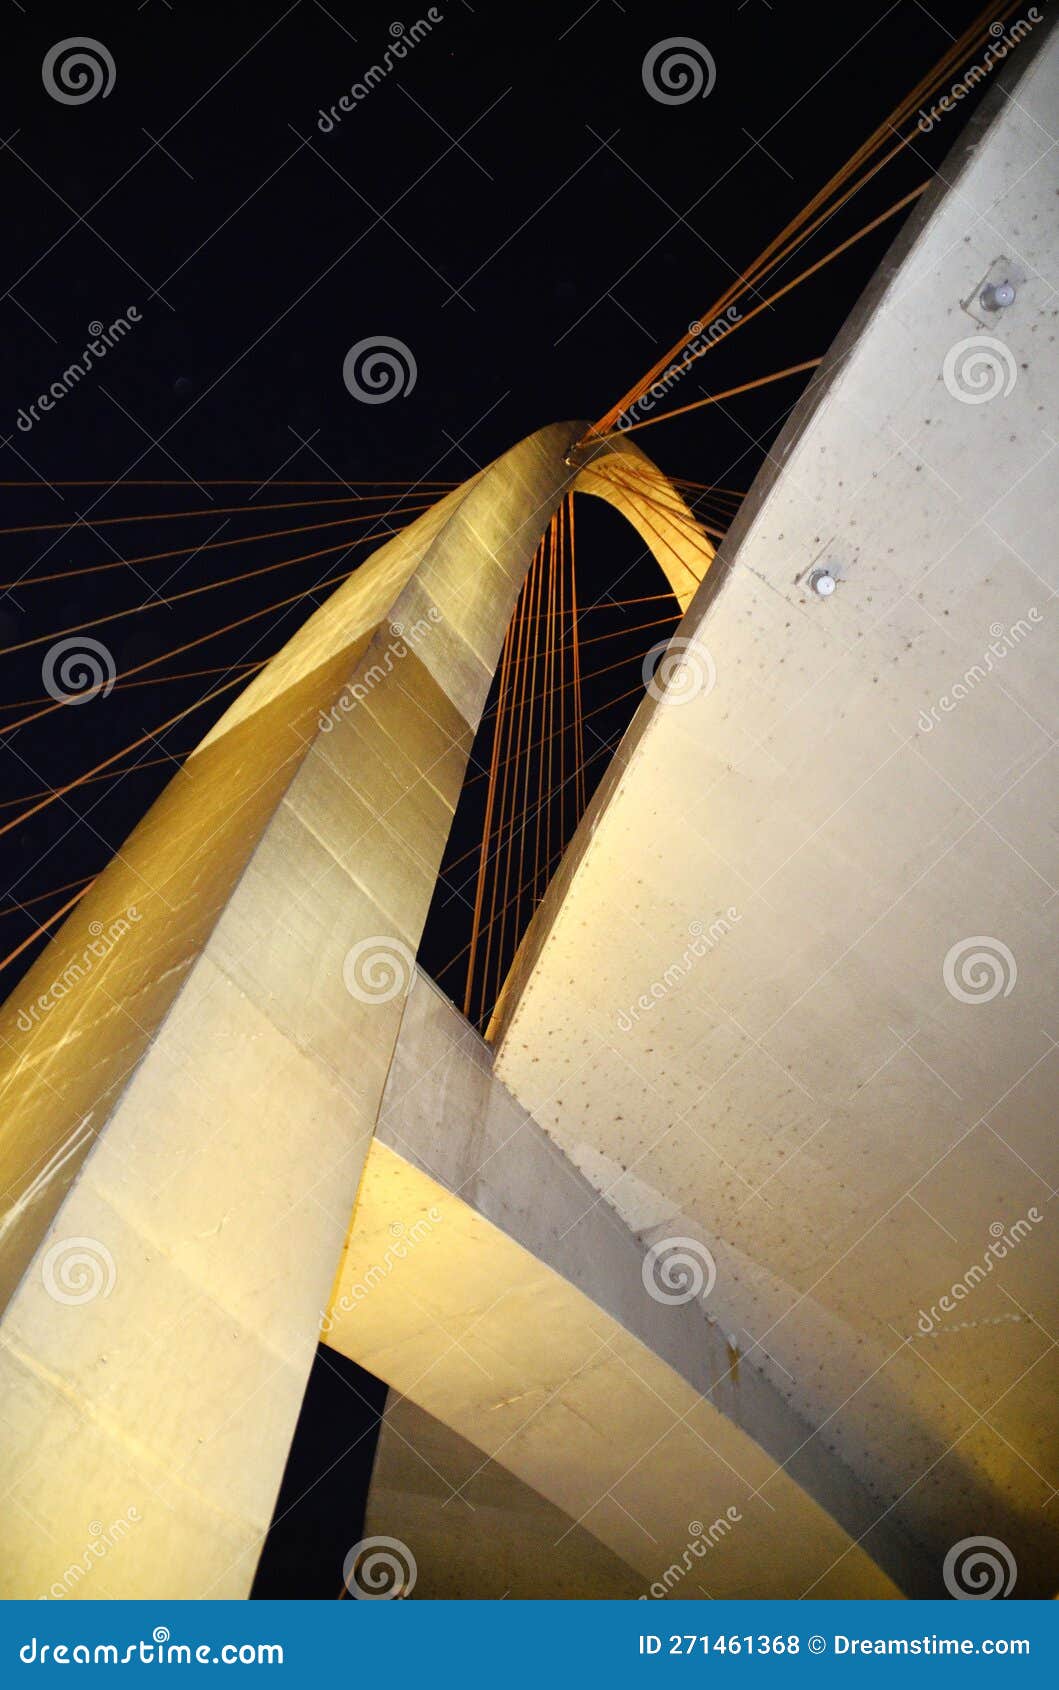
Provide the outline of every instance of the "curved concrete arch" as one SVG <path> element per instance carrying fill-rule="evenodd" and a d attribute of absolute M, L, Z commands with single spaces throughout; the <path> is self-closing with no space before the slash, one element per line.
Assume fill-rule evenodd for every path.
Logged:
<path fill-rule="evenodd" d="M 585 443 L 571 450 L 569 461 L 576 471 L 571 490 L 601 498 L 630 523 L 667 578 L 683 613 L 688 609 L 715 549 L 688 509 L 682 497 L 637 445 L 622 435 Z"/>
<path fill-rule="evenodd" d="M 849 1471 L 870 1518 L 934 1578 L 946 1547 L 969 1534 L 999 1535 L 1017 1553 L 1020 1595 L 1054 1591 L 1059 1535 L 1048 1514 L 1057 1357 L 1047 1229 L 1023 1221 L 1059 1184 L 1042 1082 L 1055 1062 L 1041 892 L 1059 877 L 1043 814 L 1052 655 L 1029 612 L 1052 565 L 1048 409 L 1058 388 L 1049 286 L 1058 264 L 1040 136 L 1057 101 L 1059 58 L 1053 39 L 1029 62 L 1015 101 L 986 100 L 948 174 L 957 191 L 935 190 L 801 408 L 749 502 L 682 630 L 718 645 L 719 673 L 683 710 L 644 703 L 523 945 L 494 1025 L 495 1073 L 624 1223 L 625 1255 L 674 1232 L 700 1238 L 715 1252 L 726 1349 L 726 1435 L 743 1420 L 763 1449 L 762 1415 L 784 1399 L 813 1431 L 765 1482 L 801 1506 L 792 1463 Z M 665 546 L 634 442 L 595 442 L 582 461 L 573 425 L 555 425 L 516 447 L 384 547 L 317 613 L 206 739 L 8 1005 L 0 1167 L 13 1198 L 0 1237 L 10 1296 L 1 1330 L 8 1553 L 4 1593 L 41 1595 L 86 1542 L 87 1525 L 137 1510 L 134 1557 L 108 1557 L 93 1570 L 93 1595 L 239 1595 L 249 1587 L 394 1052 L 409 967 L 501 638 L 539 533 L 570 486 L 605 497 L 637 522 L 685 605 L 695 569 L 675 507 Z M 977 306 L 1002 241 L 1023 267 L 1015 306 L 1002 323 L 1016 374 L 996 409 L 958 404 L 948 366 L 960 343 L 997 327 Z M 938 1326 L 933 1356 L 912 1329 L 918 1305 L 961 1281 L 998 1219 L 1019 1222 L 1012 1315 L 992 1279 L 975 1318 Z M 998 993 L 990 1020 L 943 987 L 945 948 L 986 929 L 1017 942 L 1019 991 Z M 995 621 L 1020 637 L 995 710 L 965 684 L 958 717 L 935 704 Z M 841 588 L 825 601 L 803 590 L 825 547 Z M 389 950 L 396 977 L 349 967 L 364 946 Z M 852 1541 L 839 1560 L 876 1572 Z M 997 493 L 1018 486 L 1024 514 Z"/>
<path fill-rule="evenodd" d="M 136 1564 L 119 1557 L 94 1576 L 94 1594 L 238 1594 L 246 1591 L 269 1519 L 392 1055 L 404 996 L 474 735 L 518 593 L 542 531 L 571 487 L 607 498 L 637 522 L 684 607 L 707 544 L 668 483 L 629 441 L 606 442 L 585 467 L 567 460 L 585 425 L 555 424 L 528 437 L 378 549 L 310 618 L 213 727 L 20 984 L 0 1015 L 0 1174 L 7 1201 L 0 1227 L 0 1381 L 9 1527 L 4 1592 L 35 1595 L 77 1554 L 88 1522 L 140 1507 Z M 659 526 L 658 504 L 674 512 L 671 537 Z"/>

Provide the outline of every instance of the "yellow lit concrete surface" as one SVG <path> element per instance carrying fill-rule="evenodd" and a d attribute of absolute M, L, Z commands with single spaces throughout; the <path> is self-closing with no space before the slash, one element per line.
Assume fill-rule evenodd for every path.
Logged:
<path fill-rule="evenodd" d="M 380 1429 L 364 1523 L 364 1536 L 385 1535 L 415 1547 L 416 1579 L 411 1595 L 417 1599 L 628 1599 L 640 1596 L 644 1580 L 593 1536 L 504 1468 L 408 1400 L 390 1396 Z"/>
<path fill-rule="evenodd" d="M 495 1078 L 485 1044 L 431 982 L 419 976 L 409 998 L 349 1237 L 323 1329 L 324 1342 L 347 1354 L 479 1451 L 479 1466 L 501 1466 L 566 1516 L 556 1539 L 578 1524 L 639 1575 L 642 1592 L 664 1580 L 667 1596 L 797 1596 L 813 1580 L 827 1596 L 895 1596 L 889 1568 L 905 1590 L 929 1588 L 929 1571 L 901 1535 L 874 1521 L 872 1500 L 791 1415 L 781 1395 L 741 1368 L 728 1336 L 701 1300 L 660 1301 L 649 1288 L 643 1245 Z M 427 1549 L 437 1540 L 437 1504 L 405 1508 L 409 1549 L 417 1555 L 419 1511 Z M 522 1576 L 542 1580 L 534 1549 Z M 558 1561 L 548 1594 L 565 1594 Z M 454 1519 L 462 1503 L 442 1496 L 440 1504 Z M 371 1517 L 387 1532 L 381 1502 Z M 415 1451 L 401 1469 L 415 1474 Z"/>
<path fill-rule="evenodd" d="M 354 572 L 218 721 L 19 986 L 0 1016 L 0 1168 L 6 1204 L 0 1223 L 0 1464 L 4 1472 L 2 1593 L 35 1596 L 82 1554 L 91 1525 L 137 1509 L 136 1549 L 96 1567 L 91 1594 L 195 1596 L 246 1593 L 275 1499 L 400 1019 L 401 1004 L 474 735 L 515 600 L 541 532 L 578 472 L 565 461 L 584 424 L 543 428 L 433 507 Z M 645 491 L 663 480 L 628 443 L 620 442 L 623 501 L 631 473 Z M 659 555 L 686 603 L 688 574 L 672 546 Z M 608 489 L 606 472 L 594 467 L 595 491 Z"/>
<path fill-rule="evenodd" d="M 1059 1293 L 1055 1238 L 1057 1045 L 1056 625 L 1059 231 L 1056 224 L 1059 38 L 1053 34 L 1007 93 L 988 102 L 895 251 L 790 422 L 678 632 L 709 652 L 692 685 L 664 700 L 645 699 L 523 944 L 492 1032 L 498 1075 L 646 1243 L 690 1233 L 714 1254 L 718 1273 L 709 1304 L 739 1350 L 741 1375 L 765 1378 L 939 1571 L 948 1548 L 973 1535 L 1000 1538 L 1018 1563 L 1017 1596 L 1051 1595 L 1058 1579 Z M 1004 272 L 1016 282 L 1016 301 L 1002 313 L 983 310 L 982 283 Z M 838 583 L 826 598 L 812 588 L 819 568 Z"/>

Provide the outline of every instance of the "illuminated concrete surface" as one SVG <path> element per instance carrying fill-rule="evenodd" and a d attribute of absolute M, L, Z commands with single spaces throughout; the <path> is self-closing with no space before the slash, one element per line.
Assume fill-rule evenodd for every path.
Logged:
<path fill-rule="evenodd" d="M 741 1380 L 767 1380 L 938 1569 L 953 1543 L 982 1533 L 1004 1541 L 1018 1564 L 1017 1595 L 1052 1594 L 1059 1572 L 1057 1436 L 1059 1283 L 1055 1270 L 1056 923 L 1059 877 L 1055 820 L 1057 436 L 1058 156 L 1047 142 L 1059 105 L 1059 46 L 1053 34 L 1016 87 L 967 133 L 947 191 L 925 204 L 782 437 L 679 632 L 702 642 L 713 658 L 669 704 L 645 699 L 524 943 L 493 1031 L 497 1074 L 645 1242 L 691 1233 L 713 1252 L 718 1274 L 708 1305 L 739 1348 Z M 1015 304 L 991 315 L 978 304 L 983 281 L 1004 271 L 1017 282 Z M 811 590 L 810 574 L 826 567 L 838 581 L 828 598 Z M 685 967 L 696 922 L 710 943 Z"/>
<path fill-rule="evenodd" d="M 513 607 L 542 530 L 578 473 L 565 458 L 583 423 L 541 429 L 426 513 L 364 563 L 310 619 L 212 729 L 8 1001 L 2 1016 L 0 1171 L 8 1205 L 0 1222 L 0 1262 L 6 1307 L 0 1327 L 0 1462 L 4 1475 L 4 1594 L 39 1595 L 83 1553 L 92 1525 L 138 1510 L 134 1549 L 94 1565 L 93 1595 L 245 1595 L 275 1500 L 400 1021 L 400 995 L 422 930 L 473 738 Z M 636 507 L 634 476 L 653 493 L 664 481 L 630 442 L 617 442 L 615 500 Z M 658 556 L 684 606 L 695 583 L 682 557 L 696 526 L 685 510 L 681 535 Z M 595 463 L 590 491 L 610 496 L 606 465 Z M 107 940 L 82 971 L 84 947 L 101 931 Z"/>
<path fill-rule="evenodd" d="M 364 1526 L 365 1536 L 388 1535 L 416 1548 L 416 1599 L 627 1599 L 639 1597 L 645 1585 L 642 1577 L 611 1554 L 600 1542 L 498 1463 L 483 1460 L 482 1452 L 410 1402 L 390 1397 L 380 1430 Z"/>
<path fill-rule="evenodd" d="M 707 1304 L 658 1301 L 645 1284 L 643 1245 L 495 1078 L 485 1044 L 431 982 L 419 975 L 409 996 L 349 1238 L 324 1327 L 324 1338 L 480 1451 L 479 1464 L 504 1467 L 567 1516 L 556 1538 L 574 1521 L 638 1574 L 645 1591 L 674 1563 L 683 1570 L 676 1596 L 693 1594 L 692 1577 L 712 1596 L 795 1595 L 814 1577 L 828 1596 L 894 1596 L 899 1591 L 872 1558 L 894 1570 L 903 1589 L 932 1588 L 932 1571 L 885 1521 L 872 1533 L 873 1501 L 792 1415 L 781 1394 L 754 1372 L 747 1375 Z M 689 1548 L 718 1519 L 723 1531 L 705 1559 Z M 432 1541 L 438 1522 L 428 1489 L 422 1507 L 424 1535 Z M 380 1530 L 394 1536 L 380 1500 L 374 1511 Z"/>
<path fill-rule="evenodd" d="M 621 440 L 611 464 L 567 465 L 575 424 L 540 431 L 418 520 L 342 586 L 212 730 L 4 1009 L 0 1172 L 12 1200 L 1 1230 L 5 1595 L 42 1595 L 103 1525 L 136 1509 L 135 1534 L 93 1568 L 88 1595 L 240 1595 L 250 1588 L 338 1260 L 348 1287 L 426 1206 L 444 1217 L 410 1254 L 400 1327 L 380 1325 L 397 1269 L 340 1316 L 357 1355 L 648 1580 L 682 1545 L 730 1505 L 744 1516 L 709 1557 L 711 1593 L 865 1594 L 930 1586 L 955 1540 L 987 1533 L 1011 1546 L 1022 1596 L 1054 1592 L 1059 1565 L 1055 1481 L 1054 1089 L 1054 614 L 1056 289 L 1055 156 L 1043 141 L 1059 98 L 1057 51 L 1046 45 L 1017 84 L 1017 101 L 993 100 L 827 362 L 686 615 L 683 702 L 645 700 L 524 943 L 492 1030 L 498 1076 L 538 1125 L 519 1139 L 557 1157 L 551 1214 L 512 1182 L 456 1181 L 375 1129 L 402 1018 L 401 964 L 417 945 L 477 718 L 537 535 L 570 485 L 608 496 L 635 521 L 640 458 Z M 717 1262 L 707 1301 L 665 1307 L 643 1292 L 644 1248 L 670 1235 L 695 1237 Z M 922 1314 L 1032 1212 L 999 1271 L 923 1332 Z M 74 990 L 39 1010 L 98 924 L 126 929 Z M 955 353 L 987 334 L 1003 391 L 980 404 Z M 684 606 L 693 562 L 677 517 L 654 550 Z M 959 955 L 980 934 L 995 948 L 997 990 L 977 997 Z M 399 989 L 387 991 L 348 967 L 359 946 L 390 947 Z M 1016 302 L 994 321 L 976 302 L 999 266 L 1017 274 Z M 455 1312 L 476 1367 L 437 1355 L 437 1327 Z M 821 567 L 839 582 L 827 599 L 809 587 Z M 593 1279 L 595 1227 L 611 1270 Z"/>

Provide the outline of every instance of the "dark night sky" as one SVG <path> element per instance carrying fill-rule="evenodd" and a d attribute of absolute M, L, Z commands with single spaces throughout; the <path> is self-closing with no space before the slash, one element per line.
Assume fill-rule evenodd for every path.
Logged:
<path fill-rule="evenodd" d="M 442 19 L 379 88 L 324 135 L 315 121 L 386 50 L 397 15 L 408 29 L 427 9 L 330 2 L 23 6 L 4 0 L 4 270 L 3 477 L 40 484 L 3 493 L 3 526 L 208 507 L 196 478 L 460 479 L 538 426 L 561 418 L 597 417 L 714 298 L 937 59 L 978 8 L 964 0 L 874 0 L 843 8 L 729 0 L 723 4 L 441 4 Z M 101 869 L 173 772 L 159 767 L 85 788 L 0 838 L 0 904 L 4 909 Z M 824 353 L 900 226 L 893 221 L 723 346 L 684 380 L 679 403 Z M 136 687 L 49 715 L 4 739 L 3 799 L 20 799 L 72 778 L 205 693 L 220 677 Z M 165 580 L 174 592 L 333 540 L 333 530 L 12 590 L 0 598 L 0 643 L 7 646 L 142 602 Z M 665 471 L 746 489 L 802 387 L 797 379 L 678 420 L 640 438 Z M 4 536 L 4 582 L 317 519 L 303 512 L 218 517 Z M 98 630 L 119 671 L 302 588 L 342 565 L 340 554 L 106 624 Z M 578 556 L 581 596 L 659 592 L 661 577 L 617 518 L 586 513 Z M 945 158 L 974 102 L 968 101 L 869 187 L 808 251 L 813 258 L 915 186 Z M 381 334 L 405 341 L 418 365 L 414 391 L 384 406 L 357 404 L 342 382 L 343 357 L 354 341 Z M 684 34 L 708 46 L 718 71 L 710 98 L 672 107 L 647 96 L 640 66 L 653 43 Z M 63 106 L 45 92 L 40 65 L 52 44 L 75 34 L 103 41 L 117 66 L 110 96 Z M 142 319 L 101 364 L 27 434 L 15 418 L 84 349 L 93 319 L 108 323 L 133 305 Z M 235 663 L 277 651 L 315 604 L 304 599 L 159 670 Z M 445 887 L 421 953 L 433 973 L 468 937 L 467 866 Z M 3 702 L 39 698 L 46 643 L 4 658 Z M 161 747 L 179 761 L 229 699 L 170 729 Z M 3 917 L 0 955 L 25 938 L 61 898 Z M 595 719 L 602 743 L 622 730 L 634 699 Z M 659 635 L 655 629 L 606 648 L 635 662 Z M 609 674 L 586 698 L 586 709 L 632 684 Z M 453 855 L 474 843 L 474 806 L 458 819 Z M 134 489 L 129 477 L 178 478 L 179 488 Z M 106 489 L 50 488 L 74 477 L 106 479 Z M 39 952 L 38 943 L 6 971 L 5 991 Z M 0 706 L 0 726 L 24 712 Z M 255 502 L 299 496 L 279 489 Z"/>

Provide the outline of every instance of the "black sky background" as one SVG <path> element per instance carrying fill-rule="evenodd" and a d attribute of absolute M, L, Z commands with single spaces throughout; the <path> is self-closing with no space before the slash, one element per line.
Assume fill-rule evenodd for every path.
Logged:
<path fill-rule="evenodd" d="M 0 477 L 36 483 L 2 490 L 2 527 L 242 503 L 210 478 L 247 477 L 259 503 L 302 496 L 272 478 L 459 480 L 545 422 L 598 416 L 707 306 L 925 72 L 979 8 L 952 0 L 876 0 L 842 8 L 750 0 L 720 4 L 441 4 L 442 18 L 382 85 L 324 135 L 315 122 L 427 8 L 297 0 L 285 3 L 3 4 L 4 365 L 0 398 Z M 0 644 L 6 647 L 148 600 L 168 577 L 171 593 L 332 541 L 333 530 L 33 586 L 33 576 L 340 515 L 332 508 L 96 527 L 3 536 L 2 581 L 23 583 L 0 596 Z M 174 771 L 170 764 L 83 788 L 0 838 L 0 906 L 5 910 L 103 868 Z M 342 566 L 340 554 L 100 626 L 119 672 L 304 587 L 303 600 L 157 670 L 229 665 L 276 652 L 315 606 L 311 582 Z M 202 696 L 220 677 L 129 688 L 56 712 L 5 737 L 0 757 L 4 802 L 64 783 Z M 898 231 L 892 221 L 713 353 L 684 378 L 677 404 L 824 353 Z M 747 489 L 804 383 L 796 379 L 690 415 L 638 437 L 666 472 Z M 314 1569 L 311 1546 L 352 1540 L 372 1439 L 295 1513 L 266 1586 L 271 1594 L 335 1594 L 333 1556 Z M 371 1424 L 382 1396 L 352 1369 L 338 1394 L 317 1363 L 286 1502 Z M 578 516 L 581 600 L 661 592 L 665 583 L 630 531 L 602 507 Z M 811 245 L 808 262 L 911 189 L 943 160 L 977 101 L 969 100 L 891 167 Z M 640 67 L 653 43 L 686 34 L 708 46 L 718 71 L 710 98 L 670 107 L 647 96 Z M 368 335 L 402 339 L 418 365 L 414 391 L 383 406 L 357 404 L 341 379 L 347 348 Z M 51 45 L 73 35 L 102 40 L 118 71 L 109 97 L 65 107 L 44 91 L 40 64 Z M 92 320 L 108 323 L 132 305 L 143 319 L 91 374 L 27 433 L 15 419 L 84 350 Z M 472 891 L 466 864 L 442 885 L 420 957 L 432 974 L 467 941 Z M 45 644 L 2 657 L 0 729 L 41 693 Z M 586 688 L 586 710 L 629 688 L 658 629 L 604 647 L 633 666 Z M 230 694 L 170 730 L 149 755 L 185 756 L 231 699 Z M 0 956 L 30 935 L 60 897 L 2 917 Z M 592 749 L 616 740 L 636 703 L 630 698 L 597 715 Z M 474 845 L 481 809 L 462 807 L 449 857 Z M 39 940 L 5 971 L 5 995 L 42 948 Z M 184 485 L 154 490 L 130 486 L 130 477 L 174 478 Z M 615 608 L 592 631 L 644 620 Z M 91 490 L 57 486 L 77 476 L 107 483 Z"/>

